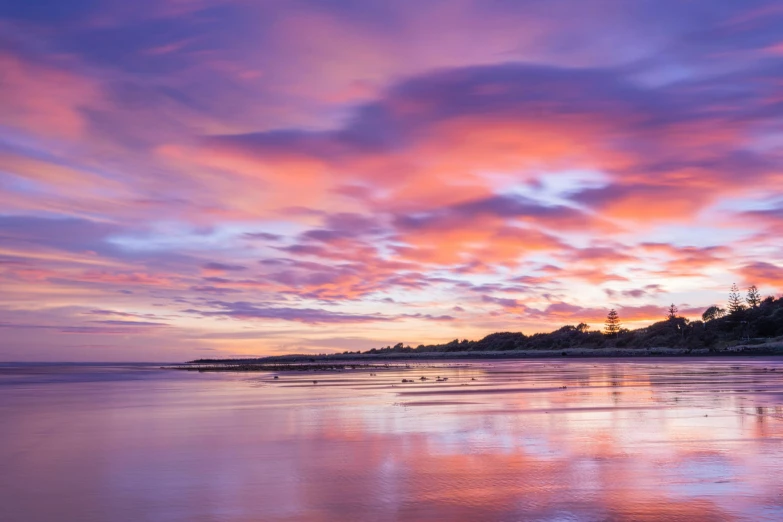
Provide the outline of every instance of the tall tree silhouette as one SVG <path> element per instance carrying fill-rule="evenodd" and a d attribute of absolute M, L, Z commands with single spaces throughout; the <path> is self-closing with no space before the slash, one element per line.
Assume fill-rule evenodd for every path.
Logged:
<path fill-rule="evenodd" d="M 751 308 L 755 308 L 759 306 L 761 302 L 760 294 L 756 286 L 752 284 L 748 289 L 746 300 L 747 303 Z"/>
<path fill-rule="evenodd" d="M 667 319 L 671 321 L 672 320 L 676 319 L 677 317 L 678 308 L 672 303 L 669 308 L 668 311 Z"/>
<path fill-rule="evenodd" d="M 743 301 L 738 288 L 736 284 L 733 284 L 729 295 L 728 305 L 728 309 L 730 314 L 734 314 L 743 310 L 744 308 Z"/>
<path fill-rule="evenodd" d="M 615 309 L 611 309 L 608 314 L 605 324 L 605 333 L 608 335 L 616 335 L 620 330 L 620 322 L 618 313 Z"/>

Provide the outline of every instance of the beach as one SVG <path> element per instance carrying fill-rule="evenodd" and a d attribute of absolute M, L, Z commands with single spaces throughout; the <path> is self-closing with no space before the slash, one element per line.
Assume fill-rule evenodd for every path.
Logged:
<path fill-rule="evenodd" d="M 4 420 L 0 436 L 0 520 L 156 521 L 480 520 L 779 520 L 783 515 L 779 477 L 783 467 L 783 407 L 783 360 L 763 357 L 703 358 L 482 360 L 407 363 L 389 368 L 263 372 L 184 372 L 159 369 L 161 365 L 4 365 L 0 370 L 0 414 Z"/>

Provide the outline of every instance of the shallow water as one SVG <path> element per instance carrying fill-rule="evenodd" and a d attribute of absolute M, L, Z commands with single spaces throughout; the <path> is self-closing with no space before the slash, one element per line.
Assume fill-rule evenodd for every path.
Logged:
<path fill-rule="evenodd" d="M 163 371 L 154 366 L 0 365 L 0 521 L 201 521 L 632 520 L 783 520 L 783 359 L 730 359 L 487 361 L 422 364 L 387 370 L 280 374 L 227 374 Z"/>

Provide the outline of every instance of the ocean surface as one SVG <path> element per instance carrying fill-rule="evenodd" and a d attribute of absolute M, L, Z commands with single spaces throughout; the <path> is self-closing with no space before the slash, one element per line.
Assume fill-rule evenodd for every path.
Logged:
<path fill-rule="evenodd" d="M 426 362 L 387 369 L 312 373 L 203 373 L 162 370 L 156 365 L 0 365 L 0 521 L 158 522 L 179 521 L 425 521 L 783 520 L 783 360 L 759 358 L 703 359 L 555 360 Z"/>

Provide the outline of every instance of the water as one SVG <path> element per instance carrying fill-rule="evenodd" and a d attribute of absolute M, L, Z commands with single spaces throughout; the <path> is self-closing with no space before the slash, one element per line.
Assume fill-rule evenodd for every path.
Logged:
<path fill-rule="evenodd" d="M 223 374 L 165 371 L 142 365 L 5 365 L 0 368 L 0 519 L 4 521 L 340 521 L 495 520 L 499 521 L 664 520 L 783 520 L 783 360 L 755 358 L 748 359 L 525 361 L 458 362 L 381 371 L 279 374 Z"/>

